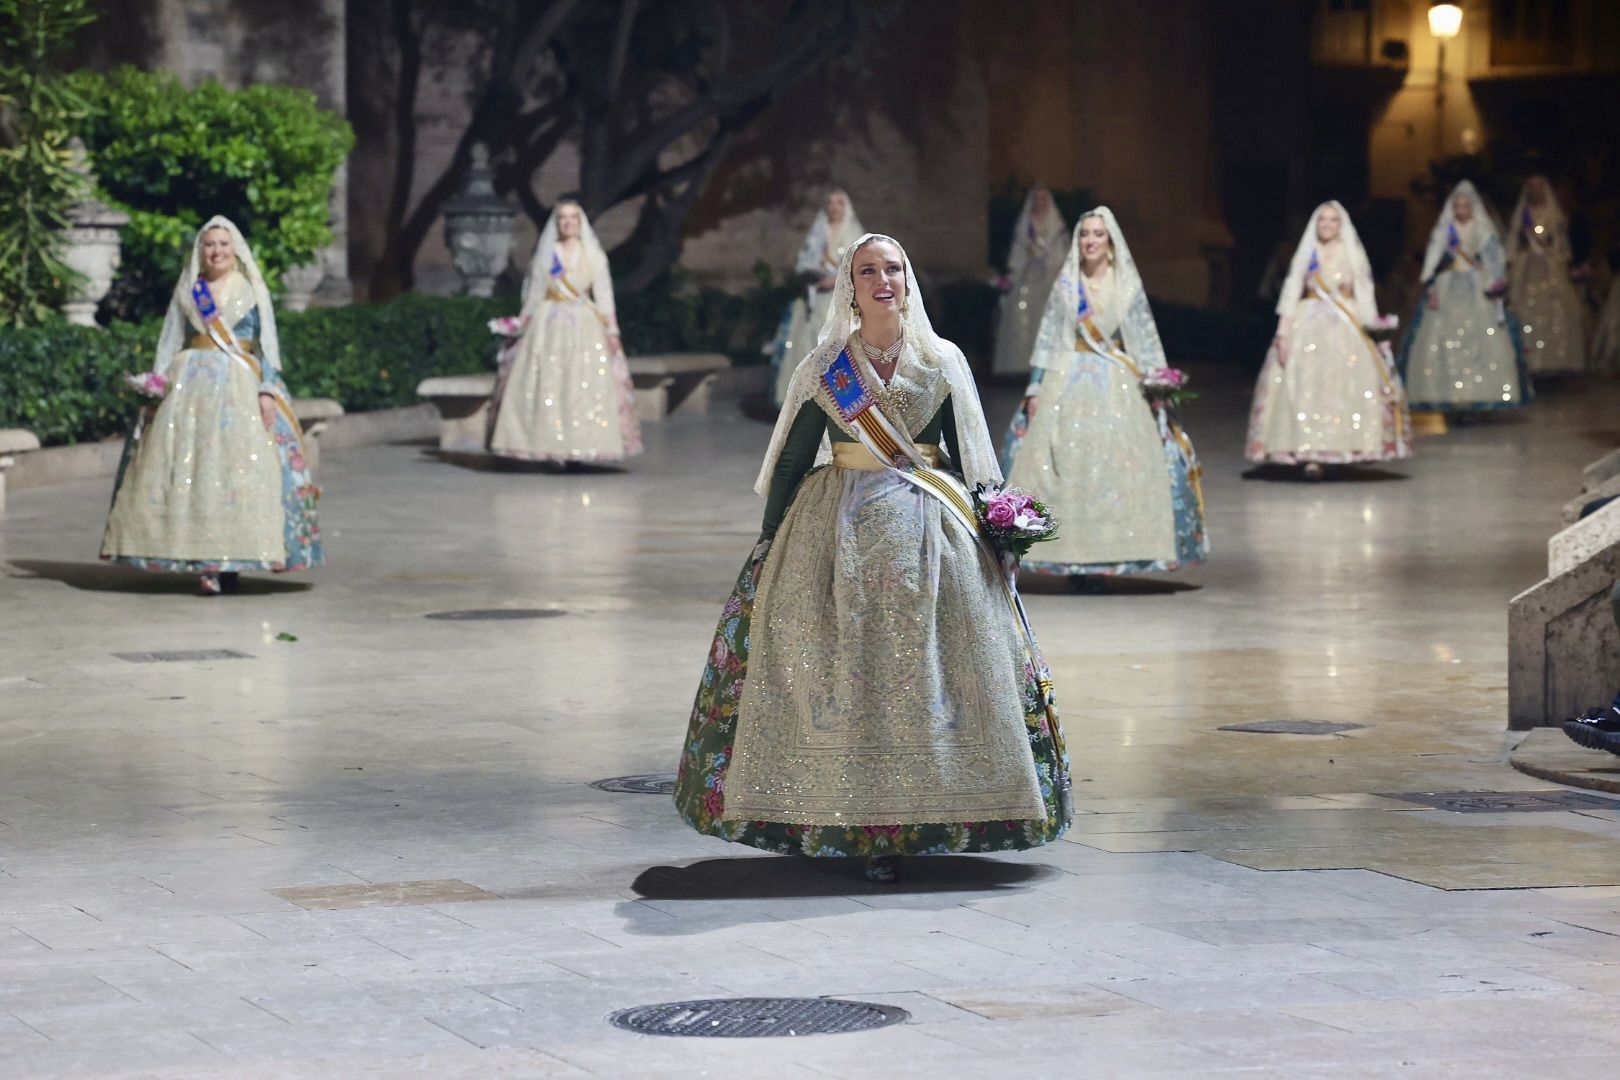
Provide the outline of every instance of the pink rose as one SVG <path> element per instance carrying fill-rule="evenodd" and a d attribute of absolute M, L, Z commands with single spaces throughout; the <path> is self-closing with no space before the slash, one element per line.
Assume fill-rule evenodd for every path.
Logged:
<path fill-rule="evenodd" d="M 987 503 L 986 519 L 992 525 L 998 528 L 1006 528 L 1011 526 L 1017 517 L 1017 512 L 1010 499 L 1003 496 L 998 496 Z"/>

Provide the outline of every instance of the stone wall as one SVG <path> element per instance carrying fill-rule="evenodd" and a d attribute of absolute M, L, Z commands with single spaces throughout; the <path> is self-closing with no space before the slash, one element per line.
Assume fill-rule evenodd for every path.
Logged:
<path fill-rule="evenodd" d="M 189 86 L 210 79 L 232 88 L 262 83 L 283 83 L 312 89 L 323 108 L 347 113 L 346 43 L 348 18 L 344 0 L 125 0 L 111 5 L 87 34 L 83 47 L 90 62 L 100 67 L 129 62 L 144 68 L 172 70 Z M 319 293 L 325 302 L 343 302 L 352 295 L 349 279 L 349 194 L 346 169 L 338 171 L 330 202 L 334 242 L 320 256 L 327 275 Z"/>
<path fill-rule="evenodd" d="M 1167 0 L 1152 6 L 1073 0 L 1015 7 L 946 0 L 907 4 L 877 38 L 860 42 L 849 63 L 797 83 L 734 149 L 689 218 L 682 265 L 700 279 L 731 287 L 748 284 L 756 258 L 786 270 L 829 186 L 845 187 L 867 227 L 898 235 L 923 273 L 935 282 L 988 275 L 986 213 L 991 185 L 1009 176 L 1094 189 L 1118 210 L 1154 295 L 1202 305 L 1211 297 L 1210 252 L 1230 245 L 1216 205 L 1207 5 L 1196 0 Z M 454 50 L 448 46 L 420 90 L 417 190 L 445 166 L 467 106 Z M 387 127 L 353 116 L 362 141 L 352 166 L 356 190 L 388 190 L 395 152 Z M 457 284 L 437 228 L 420 250 L 415 269 L 419 289 L 447 292 Z M 353 234 L 357 279 L 385 242 L 376 199 L 355 207 Z M 574 184 L 576 158 L 566 146 L 539 176 L 535 194 L 547 205 Z M 626 204 L 593 223 L 609 246 L 629 230 L 636 208 Z M 532 223 L 521 222 L 516 259 L 525 265 L 536 233 Z M 357 78 L 371 61 L 353 56 Z"/>

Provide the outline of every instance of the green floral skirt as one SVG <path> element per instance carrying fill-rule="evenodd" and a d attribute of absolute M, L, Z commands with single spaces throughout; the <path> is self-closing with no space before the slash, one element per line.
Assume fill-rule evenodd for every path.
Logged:
<path fill-rule="evenodd" d="M 683 819 L 699 832 L 778 853 L 826 857 L 971 853 L 1025 849 L 1056 841 L 1070 821 L 1056 788 L 1054 743 L 1034 671 L 1026 669 L 1024 695 L 1029 744 L 1046 811 L 1044 819 L 900 825 L 818 826 L 766 821 L 722 821 L 725 782 L 747 672 L 750 625 L 760 556 L 747 562 L 723 610 L 703 674 L 682 752 L 674 798 Z"/>

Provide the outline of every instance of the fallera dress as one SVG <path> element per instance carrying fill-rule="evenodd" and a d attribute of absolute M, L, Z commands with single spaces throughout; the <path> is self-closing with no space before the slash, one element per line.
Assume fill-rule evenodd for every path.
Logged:
<path fill-rule="evenodd" d="M 1165 366 L 1165 355 L 1141 280 L 1114 215 L 1105 206 L 1088 212 L 1081 219 L 1101 217 L 1110 230 L 1114 261 L 1099 284 L 1085 285 L 1078 249 L 1079 223 L 1063 269 L 1048 296 L 1026 396 L 1037 401 L 1033 420 L 1020 408 L 1012 423 L 1003 452 L 1008 483 L 1059 509 L 1058 539 L 1038 545 L 1022 563 L 1025 570 L 1072 575 L 1134 574 L 1187 568 L 1203 561 L 1209 553 L 1199 466 L 1194 449 L 1172 408 L 1152 406 L 1141 392 L 1142 373 Z"/>
<path fill-rule="evenodd" d="M 189 291 L 196 278 L 197 256 L 176 287 L 153 369 L 169 380 L 169 389 L 137 436 L 126 442 L 101 548 L 103 558 L 149 570 L 209 574 L 259 570 L 291 571 L 320 565 L 324 557 L 316 515 L 317 490 L 304 457 L 301 430 L 290 410 L 291 398 L 280 373 L 279 344 L 266 291 L 239 232 L 223 218 L 215 218 L 198 233 L 227 226 L 237 241 L 239 264 L 246 263 L 252 273 L 238 269 L 209 284 L 223 319 L 248 354 L 244 359 L 223 350 L 209 337 Z M 277 405 L 271 430 L 264 428 L 259 407 L 260 393 L 272 394 Z"/>
<path fill-rule="evenodd" d="M 560 463 L 618 463 L 643 451 L 627 359 L 609 347 L 608 334 L 617 332 L 614 297 L 607 259 L 581 210 L 581 234 L 578 245 L 559 244 L 555 210 L 543 229 L 524 284 L 524 327 L 519 337 L 503 351 L 491 411 L 489 450 L 494 455 L 518 460 Z"/>
<path fill-rule="evenodd" d="M 843 220 L 836 224 L 830 222 L 825 209 L 819 211 L 803 241 L 795 263 L 794 273 L 802 286 L 784 312 L 777 335 L 770 347 L 771 360 L 772 402 L 779 407 L 784 401 L 799 359 L 815 346 L 818 333 L 825 321 L 834 290 L 820 291 L 814 283 L 835 271 L 849 245 L 864 232 L 852 203 L 847 198 Z"/>
<path fill-rule="evenodd" d="M 1508 226 L 1507 261 L 1508 290 L 1507 305 L 1517 318 L 1529 372 L 1532 377 L 1568 375 L 1583 372 L 1587 366 L 1583 304 L 1570 276 L 1572 255 L 1568 235 L 1568 224 L 1554 194 L 1543 185 L 1537 193 L 1535 177 L 1525 185 Z"/>
<path fill-rule="evenodd" d="M 1467 412 L 1516 408 L 1526 403 L 1528 389 L 1517 325 L 1500 299 L 1486 294 L 1505 280 L 1505 263 L 1502 243 L 1473 184 L 1463 180 L 1451 193 L 1431 234 L 1422 273 L 1423 289 L 1398 361 L 1412 410 Z M 1469 196 L 1475 208 L 1469 221 L 1457 221 L 1454 206 L 1459 195 Z"/>
<path fill-rule="evenodd" d="M 1258 378 L 1250 414 L 1246 452 L 1249 461 L 1284 464 L 1341 464 L 1386 462 L 1411 456 L 1410 419 L 1403 385 L 1390 357 L 1366 332 L 1378 320 L 1370 267 L 1348 216 L 1340 204 L 1332 202 L 1317 208 L 1300 241 L 1278 303 L 1279 333 L 1286 335 L 1286 354 L 1273 342 Z M 1328 205 L 1339 210 L 1342 231 L 1333 242 L 1318 241 L 1317 218 Z"/>
<path fill-rule="evenodd" d="M 846 347 L 871 385 L 882 385 L 853 342 L 849 318 L 833 318 L 827 340 L 800 363 L 758 486 L 769 493 L 760 543 L 738 577 L 713 637 L 681 753 L 675 801 L 683 818 L 699 832 L 767 850 L 816 856 L 901 855 L 1022 849 L 1053 841 L 1068 825 L 1061 730 L 1043 698 L 1044 660 L 1031 661 L 997 575 L 964 527 L 859 443 L 831 396 L 822 375 Z M 961 352 L 934 336 L 912 291 L 906 343 L 892 380 L 879 391 L 880 406 L 927 456 L 979 483 L 996 479 L 994 454 Z M 849 307 L 849 253 L 845 253 L 833 311 Z"/>
<path fill-rule="evenodd" d="M 991 373 L 998 375 L 1026 375 L 1031 369 L 1031 360 L 1049 294 L 1064 265 L 1068 230 L 1060 211 L 1048 201 L 1044 214 L 1036 209 L 1035 194 L 1034 190 L 1027 197 L 1014 227 L 1009 249 L 1005 291 L 999 301 Z"/>

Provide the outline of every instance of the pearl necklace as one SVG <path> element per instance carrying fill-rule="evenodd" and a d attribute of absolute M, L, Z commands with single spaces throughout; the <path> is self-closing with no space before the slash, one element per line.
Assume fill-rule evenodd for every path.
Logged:
<path fill-rule="evenodd" d="M 896 363 L 904 345 L 904 333 L 889 347 L 881 350 L 866 341 L 858 332 L 857 341 L 870 362 L 875 366 L 880 363 L 891 364 Z"/>

